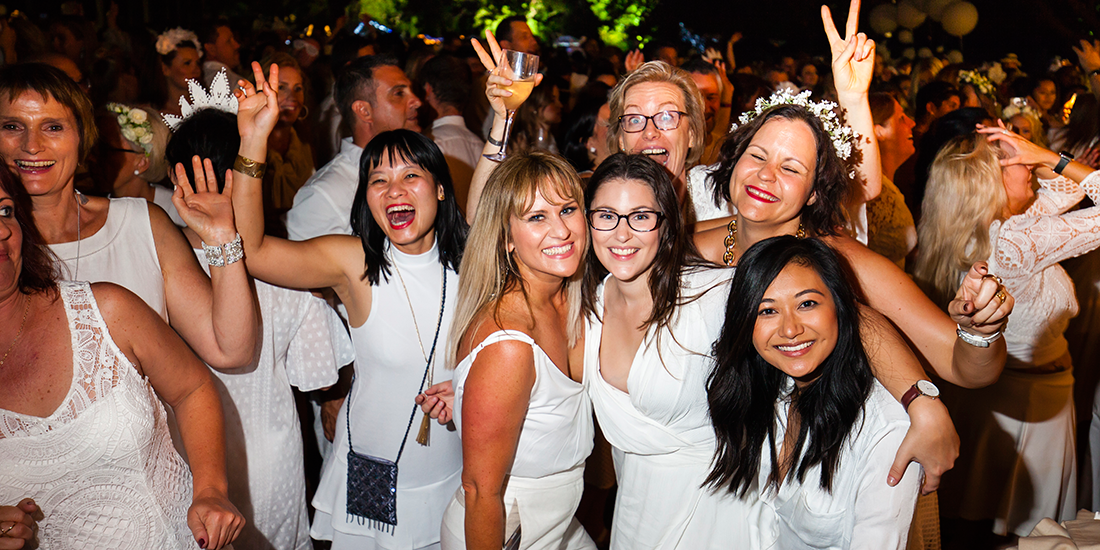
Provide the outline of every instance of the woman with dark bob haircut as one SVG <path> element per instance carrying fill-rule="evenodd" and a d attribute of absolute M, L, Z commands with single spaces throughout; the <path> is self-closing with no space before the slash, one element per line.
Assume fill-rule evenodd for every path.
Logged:
<path fill-rule="evenodd" d="M 755 243 L 779 235 L 821 237 L 852 265 L 869 305 L 890 319 L 916 348 L 925 363 L 941 378 L 965 387 L 980 387 L 994 382 L 1005 365 L 1005 344 L 999 335 L 1014 302 L 981 261 L 966 276 L 949 309 L 950 317 L 933 304 L 897 265 L 848 236 L 843 229 L 848 207 L 871 199 L 879 193 L 881 169 L 868 98 L 874 59 L 875 43 L 857 30 L 859 0 L 852 0 L 845 37 L 841 37 L 826 6 L 821 11 L 833 56 L 833 72 L 843 117 L 834 112 L 835 105 L 812 102 L 808 97 L 777 94 L 765 105 L 742 117 L 743 127 L 730 135 L 723 146 L 720 164 L 710 177 L 714 198 L 728 199 L 738 213 L 718 227 L 696 233 L 696 244 L 705 259 L 731 266 Z M 915 399 L 909 410 L 913 426 L 898 454 L 888 479 L 891 484 L 901 478 L 911 458 L 923 464 L 927 475 L 924 490 L 935 490 L 943 472 L 950 468 L 958 454 L 958 439 L 945 406 L 937 399 Z M 871 354 L 877 375 L 899 401 L 912 391 L 931 397 L 939 393 L 929 384 L 924 394 L 916 383 L 928 377 L 920 366 L 883 355 L 881 361 Z"/>
<path fill-rule="evenodd" d="M 904 548 L 920 482 L 915 463 L 903 481 L 893 488 L 881 483 L 909 425 L 903 407 L 873 377 L 861 338 L 861 312 L 849 276 L 837 254 L 819 239 L 784 236 L 761 240 L 743 256 L 733 281 L 722 333 L 713 348 L 718 365 L 708 378 L 707 392 L 717 443 L 713 469 L 706 481 L 714 487 L 757 501 L 749 532 L 752 548 Z"/>
<path fill-rule="evenodd" d="M 438 543 L 443 512 L 461 481 L 461 442 L 456 432 L 432 427 L 419 413 L 412 417 L 416 396 L 433 384 L 451 380 L 451 371 L 441 366 L 450 326 L 458 288 L 457 268 L 462 260 L 468 228 L 459 210 L 445 158 L 435 144 L 423 135 L 403 129 L 379 133 L 364 148 L 351 218 L 355 236 L 329 235 L 299 242 L 264 236 L 262 180 L 236 171 L 226 184 L 244 240 L 249 272 L 268 283 L 293 288 L 332 288 L 346 308 L 355 353 L 355 381 L 338 415 L 332 458 L 325 463 L 320 484 L 313 501 L 316 512 L 311 531 L 312 538 L 333 541 L 333 549 L 373 547 L 373 538 L 392 540 L 395 547 L 418 548 Z M 264 82 L 260 93 L 249 83 L 241 94 L 238 118 L 242 151 L 248 151 L 248 158 L 266 158 L 267 139 L 278 118 L 278 65 L 272 65 L 266 81 L 258 63 L 252 63 L 256 82 Z M 398 464 L 394 515 L 373 513 L 366 503 L 347 502 L 351 487 L 383 480 L 368 478 L 365 462 L 371 456 Z M 195 181 L 199 192 L 206 190 L 206 182 Z M 409 437 L 410 426 L 420 432 Z"/>
<path fill-rule="evenodd" d="M 218 368 L 236 368 L 250 363 L 256 348 L 259 323 L 254 308 L 255 298 L 243 263 L 237 262 L 214 268 L 212 278 L 205 275 L 186 240 L 162 209 L 142 198 L 105 198 L 86 196 L 75 189 L 75 174 L 97 137 L 90 99 L 61 71 L 43 64 L 18 64 L 0 68 L 0 155 L 21 181 L 32 201 L 34 221 L 46 244 L 59 259 L 62 279 L 116 282 L 139 296 L 176 330 L 205 363 Z M 237 235 L 231 219 L 221 226 L 202 222 L 184 203 L 175 205 L 183 220 L 209 245 L 231 245 Z"/>
<path fill-rule="evenodd" d="M 32 220 L 32 199 L 6 167 L 0 166 L 0 345 L 7 349 L 0 358 L 0 383 L 11 391 L 0 392 L 0 470 L 5 474 L 0 489 L 0 546 L 9 539 L 18 547 L 32 547 L 37 539 L 43 548 L 196 548 L 222 548 L 237 537 L 245 521 L 227 497 L 222 407 L 207 368 L 170 327 L 136 295 L 112 283 L 58 282 L 55 264 Z M 163 403 L 172 407 L 188 462 L 174 448 Z"/>

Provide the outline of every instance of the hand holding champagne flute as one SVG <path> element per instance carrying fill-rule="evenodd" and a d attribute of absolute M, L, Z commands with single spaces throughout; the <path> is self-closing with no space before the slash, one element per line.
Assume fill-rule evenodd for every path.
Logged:
<path fill-rule="evenodd" d="M 507 113 L 504 135 L 497 153 L 490 155 L 484 155 L 489 159 L 495 161 L 503 161 L 506 157 L 505 152 L 516 110 L 530 95 L 535 85 L 536 74 L 538 76 L 539 59 L 536 55 L 510 50 L 502 50 L 496 70 L 498 76 L 502 77 L 503 82 L 498 82 L 499 89 L 509 92 L 509 95 L 501 95 Z"/>

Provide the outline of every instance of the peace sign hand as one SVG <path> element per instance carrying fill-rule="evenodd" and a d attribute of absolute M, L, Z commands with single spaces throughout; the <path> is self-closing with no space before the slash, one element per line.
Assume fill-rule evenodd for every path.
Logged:
<path fill-rule="evenodd" d="M 832 53 L 832 64 L 835 86 L 839 96 L 850 95 L 863 95 L 867 93 L 873 76 L 875 53 L 875 42 L 864 34 L 858 32 L 860 0 L 851 0 L 846 27 L 845 37 L 841 37 L 834 23 L 829 6 L 822 5 L 821 14 L 824 27 Z"/>

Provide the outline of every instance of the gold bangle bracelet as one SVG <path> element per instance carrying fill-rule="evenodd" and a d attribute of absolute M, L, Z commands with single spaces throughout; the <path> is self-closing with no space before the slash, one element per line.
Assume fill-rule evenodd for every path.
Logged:
<path fill-rule="evenodd" d="M 233 169 L 247 176 L 259 179 L 263 178 L 266 168 L 266 163 L 252 160 L 239 155 L 236 158 Z"/>

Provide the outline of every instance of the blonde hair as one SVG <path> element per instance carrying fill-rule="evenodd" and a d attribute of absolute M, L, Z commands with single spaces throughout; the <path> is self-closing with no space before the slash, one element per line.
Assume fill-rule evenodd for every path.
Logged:
<path fill-rule="evenodd" d="M 918 230 L 919 251 L 914 271 L 916 282 L 934 302 L 944 308 L 954 296 L 961 278 L 974 262 L 988 260 L 992 251 L 989 229 L 994 220 L 1001 219 L 1008 200 L 999 161 L 1004 155 L 1001 149 L 979 134 L 973 133 L 955 138 L 943 146 L 932 163 L 922 206 L 922 216 Z"/>
<path fill-rule="evenodd" d="M 561 157 L 538 151 L 511 154 L 490 176 L 485 186 L 468 238 L 460 269 L 461 274 L 455 312 L 449 336 L 448 368 L 454 368 L 458 361 L 458 350 L 466 335 L 475 332 L 481 323 L 475 323 L 481 313 L 492 309 L 493 319 L 498 319 L 501 298 L 510 291 L 527 292 L 507 246 L 511 240 L 510 221 L 530 210 L 537 191 L 544 197 L 556 196 L 576 201 L 579 210 L 584 208 L 584 186 L 574 169 Z M 578 272 L 563 282 L 568 308 L 567 334 L 569 345 L 575 344 L 581 333 L 582 313 L 581 301 L 587 237 L 575 243 L 582 247 Z"/>
<path fill-rule="evenodd" d="M 685 168 L 695 165 L 702 155 L 707 135 L 704 117 L 704 103 L 701 93 L 688 73 L 661 61 L 651 61 L 644 64 L 624 77 L 611 91 L 609 97 L 610 119 L 609 117 L 608 146 L 611 153 L 621 152 L 620 139 L 623 135 L 619 118 L 624 114 L 626 93 L 629 89 L 638 84 L 650 82 L 667 83 L 677 86 L 682 94 L 689 127 L 693 135 L 685 160 Z"/>

